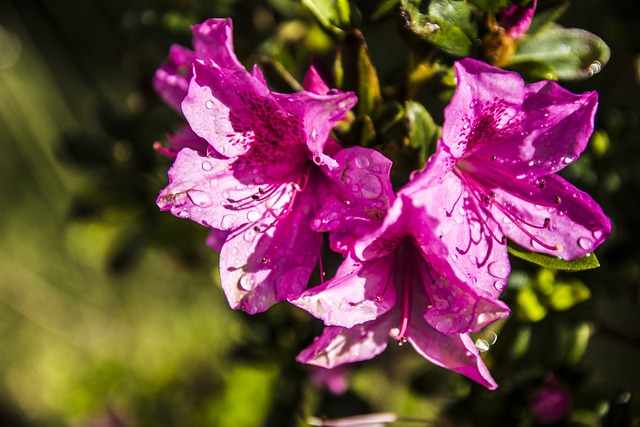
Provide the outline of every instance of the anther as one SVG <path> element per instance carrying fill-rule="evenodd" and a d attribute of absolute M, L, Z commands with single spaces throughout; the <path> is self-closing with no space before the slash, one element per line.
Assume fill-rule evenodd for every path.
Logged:
<path fill-rule="evenodd" d="M 261 260 L 261 262 L 266 264 L 267 263 L 269 262 L 269 258 L 263 257 Z"/>
<path fill-rule="evenodd" d="M 539 185 L 539 189 L 542 189 L 546 186 L 546 182 L 543 180 L 542 179 Z"/>
<path fill-rule="evenodd" d="M 258 226 L 254 226 L 253 229 L 256 233 L 259 233 L 260 232 L 260 228 Z"/>
<path fill-rule="evenodd" d="M 497 158 L 497 156 L 493 155 L 491 157 L 491 161 L 495 161 Z"/>
<path fill-rule="evenodd" d="M 560 204 L 561 202 L 561 198 L 560 196 L 556 196 L 555 201 L 556 204 Z"/>
<path fill-rule="evenodd" d="M 258 200 L 260 197 L 259 195 L 255 194 L 254 194 L 250 197 L 254 200 Z"/>
<path fill-rule="evenodd" d="M 377 302 L 380 302 L 381 301 L 381 297 L 380 296 L 376 296 L 375 298 Z"/>
<path fill-rule="evenodd" d="M 549 218 L 545 218 L 543 228 L 548 228 L 550 224 L 551 219 Z"/>

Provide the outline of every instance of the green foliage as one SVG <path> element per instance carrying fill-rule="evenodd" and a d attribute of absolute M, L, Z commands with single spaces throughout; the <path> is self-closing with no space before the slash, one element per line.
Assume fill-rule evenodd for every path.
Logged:
<path fill-rule="evenodd" d="M 468 2 L 474 5 L 478 8 L 484 11 L 489 12 L 495 13 L 500 11 L 512 3 L 510 0 L 468 0 Z"/>
<path fill-rule="evenodd" d="M 440 127 L 436 125 L 431 116 L 422 104 L 408 100 L 405 107 L 405 114 L 408 130 L 409 143 L 411 148 L 417 152 L 418 164 L 417 169 L 421 169 L 430 154 L 435 151 L 435 147 L 441 133 Z"/>
<path fill-rule="evenodd" d="M 302 0 L 302 4 L 311 11 L 320 24 L 329 32 L 337 36 L 342 35 L 351 25 L 351 14 L 350 5 L 348 0 Z"/>
<path fill-rule="evenodd" d="M 610 50 L 603 40 L 591 33 L 580 29 L 568 29 L 556 26 L 551 26 L 530 37 L 526 37 L 521 40 L 515 54 L 512 58 L 511 64 L 534 61 L 548 63 L 554 70 L 559 80 L 579 80 L 588 78 L 601 71 L 602 67 L 608 62 L 610 55 Z"/>
<path fill-rule="evenodd" d="M 469 3 L 452 0 L 436 0 L 432 1 L 414 0 L 401 0 L 403 23 L 410 33 L 408 37 L 413 38 L 414 43 L 420 42 L 432 45 L 451 55 L 459 57 L 470 55 L 478 34 L 477 26 L 472 18 L 473 8 Z"/>
<path fill-rule="evenodd" d="M 569 271 L 577 271 L 593 269 L 599 267 L 600 264 L 596 256 L 592 253 L 583 257 L 571 261 L 567 261 L 550 255 L 533 252 L 519 246 L 511 242 L 508 247 L 508 251 L 512 255 L 538 265 L 551 269 Z"/>

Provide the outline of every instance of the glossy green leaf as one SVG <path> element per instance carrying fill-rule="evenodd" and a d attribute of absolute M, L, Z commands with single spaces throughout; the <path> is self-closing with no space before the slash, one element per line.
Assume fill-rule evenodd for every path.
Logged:
<path fill-rule="evenodd" d="M 309 9 L 323 27 L 332 33 L 340 36 L 346 29 L 350 27 L 351 17 L 350 5 L 348 0 L 301 0 L 304 6 Z"/>
<path fill-rule="evenodd" d="M 557 76 L 555 68 L 549 64 L 544 62 L 530 61 L 521 62 L 508 64 L 503 68 L 518 72 L 526 81 L 530 83 L 543 80 L 557 80 Z"/>
<path fill-rule="evenodd" d="M 401 0 L 401 12 L 406 28 L 417 39 L 435 46 L 448 53 L 455 56 L 466 56 L 470 55 L 477 36 L 477 29 L 476 20 L 472 19 L 473 6 L 466 2 L 450 0 L 437 0 L 426 2 L 419 0 Z M 427 3 L 426 13 L 422 11 Z"/>
<path fill-rule="evenodd" d="M 355 92 L 358 97 L 358 103 L 355 108 L 358 115 L 365 114 L 374 116 L 380 106 L 382 101 L 382 97 L 377 73 L 371 61 L 367 45 L 362 33 L 358 30 L 351 30 L 344 38 L 339 48 L 336 59 L 335 70 L 336 78 L 338 86 L 344 90 L 350 90 Z"/>
<path fill-rule="evenodd" d="M 567 261 L 550 255 L 533 252 L 518 246 L 512 242 L 509 242 L 508 249 L 509 253 L 514 256 L 544 267 L 557 270 L 570 271 L 579 271 L 593 269 L 600 266 L 599 262 L 596 256 L 592 253 L 588 255 L 572 261 Z"/>
<path fill-rule="evenodd" d="M 610 49 L 603 40 L 591 33 L 580 29 L 565 29 L 557 26 L 553 26 L 530 37 L 525 37 L 521 40 L 516 53 L 512 58 L 511 63 L 515 64 L 527 61 L 546 62 L 555 69 L 558 79 L 563 80 L 579 80 L 589 78 L 599 71 L 608 62 L 610 55 Z"/>
<path fill-rule="evenodd" d="M 431 116 L 422 104 L 412 101 L 407 101 L 405 105 L 405 116 L 408 132 L 410 147 L 417 151 L 419 166 L 423 166 L 431 152 L 435 151 L 435 146 L 439 137 L 441 132 L 440 128 L 436 124 Z"/>

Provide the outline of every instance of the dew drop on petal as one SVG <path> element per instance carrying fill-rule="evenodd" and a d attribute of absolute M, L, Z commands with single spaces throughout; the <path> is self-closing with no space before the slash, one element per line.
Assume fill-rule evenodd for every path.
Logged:
<path fill-rule="evenodd" d="M 251 290 L 251 286 L 250 275 L 244 275 L 242 276 L 241 276 L 238 283 L 240 288 L 246 291 L 247 291 Z"/>
<path fill-rule="evenodd" d="M 184 210 L 178 213 L 178 217 L 186 219 L 190 217 L 190 215 L 188 211 Z"/>
<path fill-rule="evenodd" d="M 186 193 L 190 199 L 196 206 L 203 207 L 207 207 L 211 206 L 213 202 L 211 196 L 207 193 L 203 191 L 199 190 L 191 190 Z"/>
<path fill-rule="evenodd" d="M 203 161 L 201 166 L 204 171 L 211 171 L 213 168 L 212 164 L 208 161 Z"/>
<path fill-rule="evenodd" d="M 382 185 L 379 178 L 375 176 L 371 176 L 368 180 L 362 182 L 361 191 L 362 195 L 367 198 L 373 199 L 379 197 L 382 193 Z"/>
<path fill-rule="evenodd" d="M 585 236 L 578 238 L 578 244 L 581 248 L 586 250 L 591 248 L 593 244 L 593 241 L 588 237 L 583 237 Z"/>
<path fill-rule="evenodd" d="M 494 287 L 497 291 L 501 291 L 503 287 L 503 285 L 501 281 L 495 281 L 493 285 L 494 285 Z"/>
<path fill-rule="evenodd" d="M 596 230 L 592 232 L 594 239 L 598 240 L 602 237 L 603 233 L 601 230 Z"/>
<path fill-rule="evenodd" d="M 360 154 L 355 157 L 355 163 L 358 167 L 363 168 L 367 168 L 370 164 L 370 162 L 367 156 L 362 154 Z"/>
<path fill-rule="evenodd" d="M 206 100 L 205 107 L 208 109 L 212 109 L 214 105 L 212 101 L 210 100 L 208 100 L 207 102 Z"/>
<path fill-rule="evenodd" d="M 488 271 L 492 276 L 500 279 L 504 279 L 508 277 L 508 273 L 509 269 L 507 264 L 501 261 L 494 261 L 488 265 Z"/>
<path fill-rule="evenodd" d="M 224 229 L 229 229 L 235 226 L 237 221 L 235 216 L 231 215 L 224 215 L 221 220 L 221 227 Z"/>

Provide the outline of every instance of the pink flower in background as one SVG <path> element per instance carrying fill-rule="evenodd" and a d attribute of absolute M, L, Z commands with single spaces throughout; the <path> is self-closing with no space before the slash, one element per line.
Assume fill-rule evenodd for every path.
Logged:
<path fill-rule="evenodd" d="M 555 377 L 552 375 L 545 379 L 546 383 L 537 390 L 532 398 L 530 409 L 539 424 L 553 424 L 567 417 L 571 410 L 573 405 L 573 398 L 571 392 Z"/>
<path fill-rule="evenodd" d="M 251 313 L 263 311 L 292 292 L 303 290 L 319 256 L 322 236 L 309 230 L 309 222 L 327 190 L 321 170 L 338 166 L 331 156 L 339 147 L 329 136 L 330 130 L 357 101 L 353 94 L 329 90 L 312 69 L 306 79 L 307 91 L 290 94 L 271 93 L 257 67 L 252 73 L 247 72 L 236 59 L 231 42 L 231 21 L 215 19 L 194 27 L 195 53 L 177 56 L 156 75 L 156 86 L 168 101 L 182 99 L 181 108 L 194 135 L 185 130 L 170 140 L 169 151 L 179 150 L 169 173 L 169 184 L 158 196 L 158 206 L 182 218 L 187 218 L 216 230 L 210 237 L 210 246 L 221 249 L 220 270 L 222 286 L 233 308 L 241 308 Z M 181 66 L 191 66 L 190 72 L 181 70 Z M 189 86 L 183 94 L 185 80 Z"/>
<path fill-rule="evenodd" d="M 502 70 L 473 59 L 463 59 L 455 64 L 457 89 L 445 112 L 443 135 L 436 152 L 425 167 L 425 173 L 440 174 L 439 179 L 422 194 L 439 208 L 432 210 L 437 220 L 434 231 L 449 248 L 454 267 L 465 271 L 485 289 L 489 290 L 493 281 L 498 293 L 504 287 L 509 270 L 505 259 L 495 264 L 493 253 L 505 253 L 506 236 L 529 250 L 550 254 L 569 260 L 587 255 L 602 243 L 611 230 L 610 222 L 600 207 L 590 196 L 574 187 L 555 173 L 577 159 L 585 148 L 593 129 L 593 119 L 597 105 L 597 96 L 593 91 L 578 95 L 567 91 L 554 82 L 544 81 L 527 85 L 517 73 Z M 472 273 L 479 267 L 487 265 L 489 274 L 481 277 Z"/>
<path fill-rule="evenodd" d="M 506 30 L 507 34 L 512 38 L 516 39 L 524 35 L 529 28 L 537 5 L 537 0 L 531 0 L 528 6 L 522 6 L 515 4 L 508 7 L 497 15 L 499 25 Z"/>

